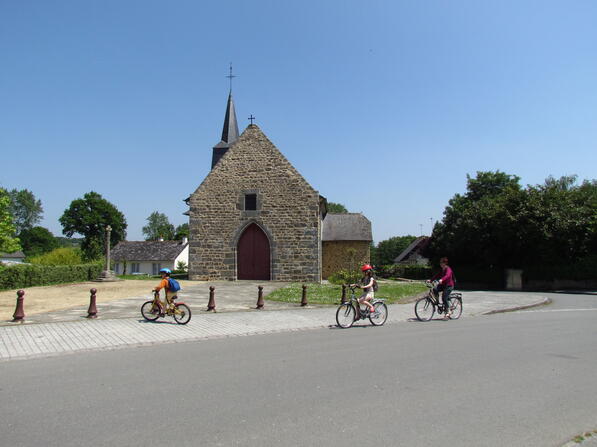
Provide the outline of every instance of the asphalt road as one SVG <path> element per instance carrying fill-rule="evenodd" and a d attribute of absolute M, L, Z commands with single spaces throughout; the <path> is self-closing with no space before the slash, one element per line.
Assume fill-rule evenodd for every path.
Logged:
<path fill-rule="evenodd" d="M 554 304 L 534 310 L 462 319 L 457 321 L 405 322 L 376 328 L 367 326 L 348 329 L 325 329 L 152 346 L 104 352 L 88 352 L 57 357 L 0 363 L 0 445 L 28 446 L 199 446 L 311 446 L 315 445 L 510 446 L 559 446 L 577 434 L 597 427 L 597 323 L 597 296 L 553 294 Z"/>

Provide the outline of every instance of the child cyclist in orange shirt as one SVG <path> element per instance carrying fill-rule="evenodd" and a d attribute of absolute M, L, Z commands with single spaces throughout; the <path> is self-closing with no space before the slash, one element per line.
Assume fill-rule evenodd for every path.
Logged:
<path fill-rule="evenodd" d="M 171 272 L 171 270 L 167 268 L 164 268 L 159 271 L 162 277 L 162 279 L 158 285 L 153 290 L 159 293 L 162 288 L 165 292 L 166 305 L 164 306 L 160 299 L 160 303 L 162 306 L 162 313 L 164 313 L 173 305 L 173 300 L 177 298 L 177 293 L 173 291 L 170 291 L 170 286 L 169 279 Z"/>

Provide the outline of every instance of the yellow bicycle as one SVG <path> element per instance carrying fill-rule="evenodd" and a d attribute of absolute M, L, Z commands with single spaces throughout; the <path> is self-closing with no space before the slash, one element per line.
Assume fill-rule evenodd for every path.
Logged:
<path fill-rule="evenodd" d="M 187 324 L 191 318 L 191 309 L 183 302 L 174 303 L 174 301 L 177 297 L 173 297 L 171 302 L 166 301 L 166 309 L 159 297 L 159 292 L 153 291 L 154 295 L 154 299 L 146 302 L 141 306 L 141 313 L 144 318 L 149 321 L 156 321 L 159 317 L 172 316 L 177 324 Z"/>

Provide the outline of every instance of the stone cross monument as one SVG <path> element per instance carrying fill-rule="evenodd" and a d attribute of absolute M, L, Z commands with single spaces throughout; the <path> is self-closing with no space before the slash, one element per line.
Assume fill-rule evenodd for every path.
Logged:
<path fill-rule="evenodd" d="M 104 269 L 100 275 L 100 277 L 95 281 L 107 282 L 114 281 L 118 281 L 121 279 L 116 277 L 114 272 L 110 268 L 110 235 L 112 229 L 110 225 L 107 225 L 105 235 L 105 262 Z"/>

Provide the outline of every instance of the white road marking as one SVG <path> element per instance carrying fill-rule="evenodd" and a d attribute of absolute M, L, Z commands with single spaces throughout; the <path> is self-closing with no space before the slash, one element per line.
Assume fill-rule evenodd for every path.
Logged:
<path fill-rule="evenodd" d="M 564 312 L 585 311 L 597 311 L 597 308 L 579 308 L 577 309 L 573 308 L 571 309 L 560 309 L 540 310 L 531 310 L 529 311 L 521 310 L 521 312 L 532 313 L 556 312 Z"/>

